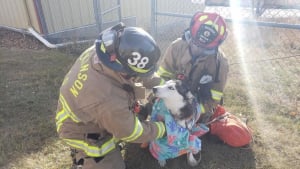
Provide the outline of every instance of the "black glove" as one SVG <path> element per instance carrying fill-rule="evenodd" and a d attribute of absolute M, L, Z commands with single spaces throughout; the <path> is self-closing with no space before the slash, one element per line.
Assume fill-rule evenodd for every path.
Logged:
<path fill-rule="evenodd" d="M 139 110 L 141 111 L 137 112 L 137 117 L 138 115 L 139 120 L 143 121 L 147 119 L 150 114 L 151 116 L 152 108 L 153 104 L 152 103 L 148 103 L 144 105 L 140 105 L 140 109 Z"/>
<path fill-rule="evenodd" d="M 204 103 L 211 99 L 212 97 L 211 92 L 212 80 L 212 76 L 207 74 L 205 74 L 201 76 L 198 86 L 197 91 L 197 96 L 199 101 Z"/>
<path fill-rule="evenodd" d="M 205 102 L 212 99 L 211 90 L 211 83 L 207 83 L 205 84 L 199 84 L 198 90 L 197 94 L 198 98 L 199 101 L 204 103 Z"/>

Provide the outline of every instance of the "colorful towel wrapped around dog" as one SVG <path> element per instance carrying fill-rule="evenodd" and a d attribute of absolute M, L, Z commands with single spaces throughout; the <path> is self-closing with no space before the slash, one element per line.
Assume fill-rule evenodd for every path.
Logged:
<path fill-rule="evenodd" d="M 200 135 L 193 135 L 194 132 L 199 134 L 198 129 L 199 131 L 199 126 L 194 125 L 200 116 L 201 110 L 199 105 L 195 99 L 194 105 L 195 111 L 194 117 L 189 123 L 193 124 L 189 125 L 194 127 L 190 130 L 179 125 L 175 121 L 169 111 L 166 107 L 162 99 L 159 99 L 154 103 L 151 118 L 152 121 L 165 121 L 167 136 L 156 140 L 150 143 L 149 148 L 151 153 L 157 160 L 161 161 L 177 157 L 186 153 L 191 152 L 194 154 L 198 153 L 201 149 L 201 140 L 197 137 Z"/>

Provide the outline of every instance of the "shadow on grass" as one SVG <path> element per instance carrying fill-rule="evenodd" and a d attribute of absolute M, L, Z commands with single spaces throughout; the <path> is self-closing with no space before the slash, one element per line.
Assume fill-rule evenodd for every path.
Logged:
<path fill-rule="evenodd" d="M 219 140 L 215 136 L 207 135 L 202 138 L 202 151 L 201 156 L 202 158 L 200 163 L 198 166 L 194 167 L 189 166 L 186 161 L 186 156 L 184 155 L 174 159 L 167 160 L 167 163 L 165 167 L 160 167 L 157 160 L 153 158 L 148 149 L 141 149 L 138 144 L 129 144 L 126 148 L 125 161 L 127 165 L 128 169 L 145 169 L 143 168 L 151 169 L 155 169 L 159 168 L 164 169 L 249 169 L 256 168 L 254 154 L 251 148 L 233 148 L 228 146 L 224 144 Z"/>

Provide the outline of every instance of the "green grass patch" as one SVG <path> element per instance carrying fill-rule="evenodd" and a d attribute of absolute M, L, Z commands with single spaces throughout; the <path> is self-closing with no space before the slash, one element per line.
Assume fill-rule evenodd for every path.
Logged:
<path fill-rule="evenodd" d="M 48 140 L 56 137 L 54 118 L 58 94 L 59 87 L 64 76 L 68 68 L 73 62 L 75 58 L 74 56 L 62 53 L 55 50 L 51 51 L 52 50 L 36 51 L 32 50 L 10 49 L 0 48 L 0 91 L 1 95 L 0 102 L 0 131 L 1 135 L 0 142 L 0 147 L 1 151 L 0 156 L 0 166 L 4 166 L 11 162 L 19 161 L 20 158 L 42 150 L 48 146 Z"/>
<path fill-rule="evenodd" d="M 54 120 L 59 88 L 63 78 L 82 50 L 78 51 L 67 48 L 62 50 L 33 50 L 0 48 L 0 134 L 0 168 L 20 168 L 24 169 L 41 168 L 54 169 L 69 168 L 71 163 L 69 148 L 58 139 Z M 214 137 L 208 135 L 202 138 L 202 160 L 197 169 L 212 168 L 280 168 L 284 166 L 288 168 L 297 168 L 297 160 L 300 160 L 299 147 L 295 143 L 300 143 L 300 123 L 297 114 L 299 110 L 299 93 L 300 75 L 299 68 L 293 69 L 293 61 L 285 63 L 283 68 L 282 64 L 268 63 L 248 65 L 249 70 L 248 75 L 240 65 L 232 65 L 225 91 L 225 105 L 226 110 L 240 117 L 245 117 L 249 120 L 249 124 L 254 132 L 254 141 L 248 149 L 233 148 L 224 144 Z M 145 149 L 141 149 L 135 144 L 128 144 L 123 152 L 126 163 L 129 169 L 138 168 L 154 169 L 159 168 L 158 162 Z M 167 161 L 167 166 L 163 169 L 192 169 L 186 163 L 186 156 Z M 291 116 L 291 112 L 296 112 L 295 116 Z"/>

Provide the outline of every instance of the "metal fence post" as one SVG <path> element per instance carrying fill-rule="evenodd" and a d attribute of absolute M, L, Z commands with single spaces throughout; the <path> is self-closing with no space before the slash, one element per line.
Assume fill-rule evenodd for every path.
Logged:
<path fill-rule="evenodd" d="M 45 19 L 44 14 L 42 7 L 41 0 L 34 0 L 33 3 L 34 1 L 34 5 L 35 9 L 37 12 L 39 24 L 41 29 L 41 33 L 43 33 L 45 35 L 49 34 L 48 33 L 48 29 L 47 24 Z"/>
<path fill-rule="evenodd" d="M 118 11 L 118 17 L 120 23 L 122 21 L 121 8 L 120 0 L 117 0 L 117 5 L 119 6 Z"/>
<path fill-rule="evenodd" d="M 151 33 L 154 38 L 156 38 L 157 28 L 157 18 L 156 14 L 157 10 L 157 1 L 155 0 L 151 0 Z"/>
<path fill-rule="evenodd" d="M 102 28 L 102 22 L 101 9 L 99 0 L 93 0 L 93 5 L 95 20 L 97 26 L 98 32 L 99 33 L 101 32 Z"/>

